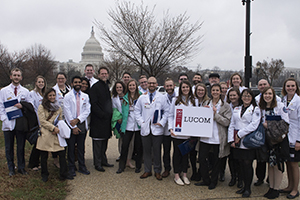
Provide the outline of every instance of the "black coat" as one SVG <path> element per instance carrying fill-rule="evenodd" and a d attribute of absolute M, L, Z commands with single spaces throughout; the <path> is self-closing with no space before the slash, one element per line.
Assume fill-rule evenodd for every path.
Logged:
<path fill-rule="evenodd" d="M 98 82 L 93 85 L 89 92 L 91 107 L 91 112 L 90 133 L 90 137 L 95 138 L 109 139 L 112 135 L 111 122 L 113 110 L 112 112 L 112 104 L 111 97 L 109 89 L 108 84 L 101 80 L 98 81 Z"/>

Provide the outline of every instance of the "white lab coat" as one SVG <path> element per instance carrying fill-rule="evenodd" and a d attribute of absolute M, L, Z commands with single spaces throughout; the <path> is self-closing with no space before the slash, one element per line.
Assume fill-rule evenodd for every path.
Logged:
<path fill-rule="evenodd" d="M 163 95 L 158 92 L 156 92 L 155 97 L 154 95 L 151 105 L 150 102 L 149 96 L 148 94 L 144 94 L 139 97 L 136 104 L 134 109 L 134 113 L 136 120 L 138 124 L 141 128 L 141 136 L 146 136 L 150 134 L 150 132 L 149 125 L 150 127 L 153 135 L 163 135 L 164 131 L 164 127 L 167 121 L 169 112 L 169 106 L 164 95 Z M 154 115 L 155 110 L 158 110 L 158 121 L 156 121 L 162 125 L 163 126 L 155 125 L 152 123 Z M 161 117 L 161 111 L 163 111 L 163 115 Z"/>
<path fill-rule="evenodd" d="M 122 113 L 122 107 L 119 95 L 115 96 L 117 97 L 112 97 L 112 108 L 117 108 L 120 113 Z"/>
<path fill-rule="evenodd" d="M 284 104 L 281 102 L 277 102 L 277 106 L 272 110 L 274 110 L 274 114 L 277 115 L 281 116 L 282 119 L 288 123 L 289 123 L 289 118 L 288 113 L 285 108 Z M 265 110 L 262 110 L 262 121 L 264 124 L 265 120 Z"/>
<path fill-rule="evenodd" d="M 0 119 L 2 122 L 2 131 L 10 131 L 14 130 L 16 122 L 16 119 L 10 120 L 9 121 L 3 103 L 9 100 L 18 99 L 18 102 L 22 101 L 20 100 L 30 102 L 29 97 L 29 90 L 25 88 L 20 85 L 18 86 L 17 95 L 16 97 L 14 93 L 14 88 L 15 86 L 12 87 L 12 84 L 9 85 L 5 87 L 0 90 Z"/>
<path fill-rule="evenodd" d="M 240 148 L 244 149 L 248 149 L 243 145 L 243 140 L 245 136 L 257 129 L 261 119 L 261 111 L 258 106 L 256 106 L 253 111 L 253 105 L 250 105 L 246 110 L 242 117 L 240 117 L 242 108 L 242 106 L 235 107 L 232 115 L 231 122 L 228 129 L 228 143 L 235 141 L 234 140 L 234 129 L 239 130 L 237 134 L 241 139 L 241 141 Z"/>
<path fill-rule="evenodd" d="M 287 107 L 287 96 L 284 96 L 282 100 L 282 101 L 289 116 L 289 121 L 290 125 L 289 126 L 289 131 L 288 136 L 290 147 L 294 147 L 296 141 L 300 141 L 300 98 L 296 93 Z"/>
<path fill-rule="evenodd" d="M 171 132 L 170 134 L 168 123 L 168 119 L 167 122 L 164 127 L 164 134 L 162 135 L 169 136 L 170 136 Z M 170 111 L 171 107 L 171 103 L 172 104 L 169 99 L 168 97 L 168 93 L 167 93 L 163 96 L 165 97 L 167 102 L 169 106 L 169 116 L 171 111 L 171 109 Z M 175 99 L 177 98 L 173 97 L 172 102 L 175 101 L 177 100 Z"/>
<path fill-rule="evenodd" d="M 175 107 L 175 103 L 177 99 L 177 97 L 174 97 L 172 101 L 172 104 L 170 106 L 168 120 L 168 127 L 169 131 L 171 129 L 173 129 L 173 131 L 175 130 L 174 123 Z M 188 136 L 170 136 L 177 139 L 187 139 L 191 137 Z M 189 100 L 188 105 L 189 106 L 193 106 L 193 105 Z"/>
<path fill-rule="evenodd" d="M 29 100 L 32 104 L 37 115 L 38 108 L 39 106 L 42 102 L 43 98 L 39 93 L 34 90 L 33 90 L 29 92 Z"/>
<path fill-rule="evenodd" d="M 81 123 L 85 121 L 85 126 L 87 131 L 88 129 L 88 122 L 87 118 L 89 115 L 91 111 L 91 107 L 89 99 L 89 96 L 85 93 L 80 91 L 80 115 L 77 117 L 76 117 L 77 113 L 76 98 L 74 93 L 74 89 L 73 88 L 70 92 L 65 95 L 64 102 L 64 113 L 65 119 L 68 124 L 72 129 L 78 126 L 74 125 L 76 126 L 71 126 L 70 123 L 70 121 L 77 118 L 78 119 L 80 120 L 80 124 Z"/>

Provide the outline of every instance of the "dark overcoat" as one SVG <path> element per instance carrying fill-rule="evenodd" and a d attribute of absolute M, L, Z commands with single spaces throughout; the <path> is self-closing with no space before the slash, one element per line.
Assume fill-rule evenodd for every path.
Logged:
<path fill-rule="evenodd" d="M 105 83 L 104 81 L 100 80 L 98 82 L 93 85 L 89 92 L 91 107 L 91 111 L 90 132 L 90 137 L 94 138 L 109 139 L 112 135 L 111 125 L 112 113 L 113 113 L 112 108 L 112 104 L 111 97 L 108 85 L 108 81 Z"/>

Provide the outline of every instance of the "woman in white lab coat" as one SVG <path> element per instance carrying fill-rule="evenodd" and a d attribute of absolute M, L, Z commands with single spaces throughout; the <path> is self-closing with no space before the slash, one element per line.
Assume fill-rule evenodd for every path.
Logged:
<path fill-rule="evenodd" d="M 256 130 L 260 122 L 261 118 L 261 112 L 258 106 L 257 106 L 253 92 L 249 89 L 245 89 L 241 94 L 240 101 L 242 106 L 235 107 L 233 112 L 230 125 L 228 131 L 228 142 L 232 144 L 230 145 L 235 148 L 234 158 L 239 160 L 242 170 L 244 184 L 244 188 L 237 191 L 238 194 L 242 194 L 242 197 L 249 197 L 251 193 L 251 187 L 253 176 L 253 167 L 252 165 L 253 161 L 256 157 L 255 149 L 250 149 L 246 148 L 243 144 L 243 140 L 245 136 Z"/>
<path fill-rule="evenodd" d="M 181 185 L 185 185 L 183 184 L 189 185 L 190 183 L 189 179 L 187 178 L 188 160 L 188 154 L 182 155 L 178 146 L 178 145 L 182 144 L 185 140 L 189 138 L 190 137 L 184 136 L 177 136 L 174 134 L 174 130 L 173 123 L 174 125 L 175 105 L 195 106 L 195 101 L 191 85 L 188 81 L 184 80 L 180 83 L 179 88 L 179 95 L 175 98 L 177 99 L 173 100 L 169 110 L 168 124 L 171 135 L 173 142 L 173 167 L 175 176 L 174 180 L 176 184 Z M 183 173 L 182 180 L 180 177 L 181 171 Z"/>
<path fill-rule="evenodd" d="M 290 121 L 288 137 L 289 140 L 290 154 L 291 157 L 287 164 L 288 186 L 284 189 L 279 191 L 282 193 L 288 193 L 287 198 L 292 199 L 298 197 L 299 195 L 298 187 L 299 183 L 299 168 L 298 163 L 300 160 L 300 96 L 299 98 L 300 93 L 298 84 L 294 78 L 288 78 L 284 83 L 282 90 L 283 98 L 282 100 L 287 111 L 289 115 L 289 121 Z"/>

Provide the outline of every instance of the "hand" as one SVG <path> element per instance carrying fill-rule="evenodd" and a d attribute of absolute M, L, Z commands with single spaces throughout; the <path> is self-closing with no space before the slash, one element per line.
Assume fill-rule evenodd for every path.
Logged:
<path fill-rule="evenodd" d="M 295 145 L 295 151 L 299 151 L 300 149 L 300 143 L 298 142 L 296 142 Z"/>
<path fill-rule="evenodd" d="M 163 126 L 159 123 L 155 123 L 154 125 L 157 125 L 161 127 Z"/>
<path fill-rule="evenodd" d="M 77 127 L 73 129 L 72 128 L 72 133 L 75 135 L 77 135 L 82 131 Z"/>
<path fill-rule="evenodd" d="M 117 120 L 118 123 L 121 124 L 122 123 L 122 119 Z"/>
<path fill-rule="evenodd" d="M 170 131 L 171 135 L 176 137 L 176 135 L 174 133 L 173 129 L 170 129 Z"/>
<path fill-rule="evenodd" d="M 235 143 L 233 141 L 231 144 L 231 147 L 235 148 Z"/>
<path fill-rule="evenodd" d="M 15 104 L 14 107 L 16 107 L 20 109 L 22 108 L 22 105 L 19 103 Z"/>
<path fill-rule="evenodd" d="M 52 133 L 53 134 L 55 135 L 59 133 L 59 131 L 58 127 L 55 127 Z"/>
<path fill-rule="evenodd" d="M 264 128 L 267 129 L 267 121 L 263 123 Z"/>
<path fill-rule="evenodd" d="M 235 142 L 235 143 L 239 143 L 240 139 L 236 133 Z"/>
<path fill-rule="evenodd" d="M 80 121 L 79 120 L 77 117 L 76 119 L 74 119 L 70 121 L 70 125 L 73 126 L 78 125 L 76 124 Z"/>
<path fill-rule="evenodd" d="M 214 105 L 213 107 L 213 109 L 214 115 L 216 113 L 217 109 Z"/>
<path fill-rule="evenodd" d="M 208 105 L 206 105 L 202 107 L 210 108 L 210 106 Z"/>

